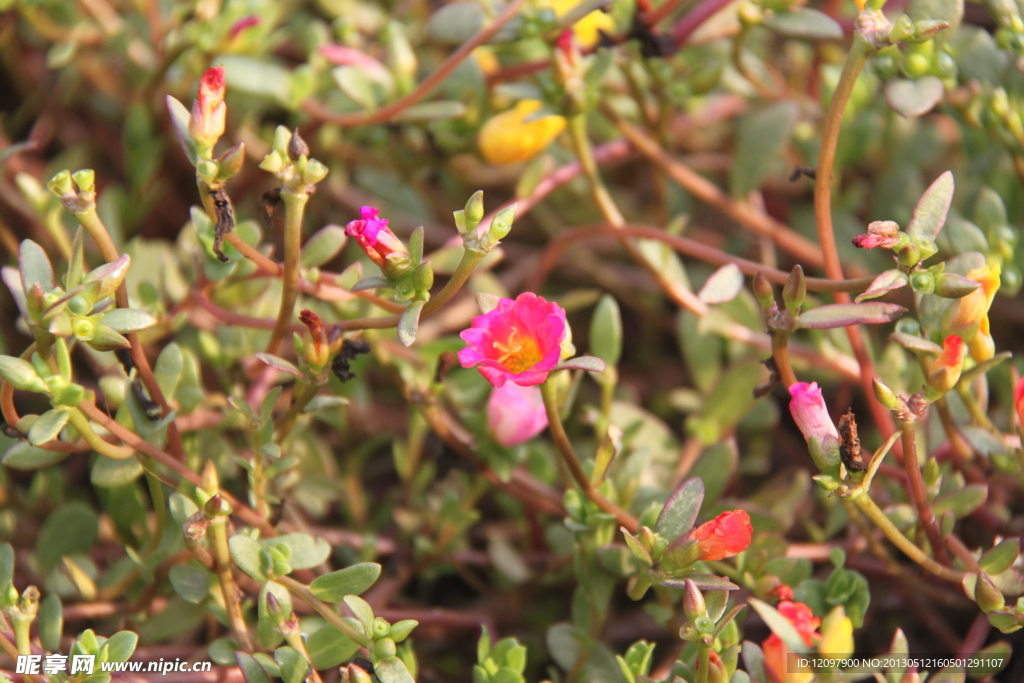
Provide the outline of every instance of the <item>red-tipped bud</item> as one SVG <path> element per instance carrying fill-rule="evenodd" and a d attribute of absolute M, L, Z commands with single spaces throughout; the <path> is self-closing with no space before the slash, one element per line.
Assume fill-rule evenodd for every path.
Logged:
<path fill-rule="evenodd" d="M 932 390 L 940 394 L 944 394 L 951 390 L 959 380 L 964 363 L 965 345 L 962 339 L 956 335 L 948 335 L 943 343 L 943 351 L 935 361 L 930 366 L 927 377 L 928 385 Z"/>
<path fill-rule="evenodd" d="M 307 327 L 309 338 L 305 345 L 306 360 L 311 366 L 322 367 L 327 364 L 330 351 L 326 333 L 321 318 L 310 310 L 302 310 L 299 316 L 300 322 Z"/>
<path fill-rule="evenodd" d="M 226 108 L 224 101 L 226 87 L 223 66 L 209 68 L 204 74 L 201 80 L 197 97 L 193 104 L 189 126 L 189 135 L 198 143 L 213 146 L 225 130 Z"/>

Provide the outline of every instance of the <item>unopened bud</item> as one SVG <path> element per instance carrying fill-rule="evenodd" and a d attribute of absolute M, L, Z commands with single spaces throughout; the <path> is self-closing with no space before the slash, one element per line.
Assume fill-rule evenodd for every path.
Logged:
<path fill-rule="evenodd" d="M 301 156 L 309 157 L 310 151 L 308 145 L 300 134 L 298 128 L 296 128 L 290 138 L 287 149 L 289 157 L 293 160 L 298 160 Z"/>
<path fill-rule="evenodd" d="M 284 607 L 273 593 L 268 590 L 265 596 L 267 612 L 274 624 L 280 626 L 289 615 L 288 611 L 284 609 Z"/>
<path fill-rule="evenodd" d="M 196 172 L 198 177 L 204 181 L 207 185 L 211 185 L 215 184 L 220 170 L 219 164 L 215 161 L 211 159 L 201 159 L 196 166 Z"/>
<path fill-rule="evenodd" d="M 920 260 L 926 260 L 938 252 L 938 248 L 934 241 L 926 237 L 920 236 L 915 236 L 911 238 L 912 243 L 918 248 L 920 255 Z"/>
<path fill-rule="evenodd" d="M 464 213 L 467 228 L 472 229 L 477 226 L 484 216 L 484 206 L 483 191 L 479 190 L 472 194 L 465 204 Z"/>
<path fill-rule="evenodd" d="M 95 171 L 91 169 L 82 169 L 73 174 L 72 177 L 80 192 L 85 195 L 90 195 L 95 193 Z"/>
<path fill-rule="evenodd" d="M 806 294 L 806 281 L 802 267 L 797 264 L 792 270 L 789 278 L 783 289 L 783 298 L 787 311 L 793 314 L 798 313 L 804 302 Z"/>
<path fill-rule="evenodd" d="M 894 391 L 885 384 L 879 378 L 875 377 L 872 381 L 873 390 L 877 400 L 885 407 L 891 411 L 897 411 L 904 407 L 901 401 Z"/>
<path fill-rule="evenodd" d="M 977 576 L 977 581 L 974 593 L 976 603 L 985 613 L 1002 609 L 1005 605 L 1005 599 L 1002 593 L 986 573 L 980 572 Z"/>
<path fill-rule="evenodd" d="M 757 271 L 753 278 L 753 291 L 761 306 L 765 313 L 769 313 L 772 307 L 776 305 L 773 288 L 762 271 Z"/>
<path fill-rule="evenodd" d="M 283 169 L 286 163 L 284 156 L 279 152 L 275 150 L 266 155 L 259 165 L 259 168 L 272 174 L 277 174 Z"/>
<path fill-rule="evenodd" d="M 915 26 L 913 20 L 908 16 L 904 14 L 899 17 L 893 25 L 889 33 L 889 38 L 891 42 L 896 43 L 907 39 L 914 35 L 915 31 Z"/>
<path fill-rule="evenodd" d="M 221 516 L 226 516 L 230 514 L 230 507 L 218 493 L 209 499 L 204 506 L 204 513 L 210 520 Z"/>
<path fill-rule="evenodd" d="M 68 170 L 62 170 L 55 175 L 47 184 L 47 188 L 57 196 L 63 198 L 67 196 L 76 194 L 72 181 L 71 175 Z"/>
<path fill-rule="evenodd" d="M 701 591 L 691 579 L 686 579 L 685 584 L 683 602 L 683 610 L 686 617 L 691 621 L 695 621 L 700 618 L 707 618 L 706 604 Z"/>
<path fill-rule="evenodd" d="M 383 617 L 376 617 L 373 623 L 373 637 L 376 639 L 387 637 L 390 633 L 390 624 Z"/>
<path fill-rule="evenodd" d="M 433 285 L 434 279 L 433 267 L 428 263 L 423 263 L 414 270 L 412 276 L 414 286 L 417 291 L 422 292 L 428 292 Z"/>
<path fill-rule="evenodd" d="M 243 167 L 245 156 L 245 147 L 244 143 L 239 143 L 226 151 L 221 155 L 218 161 L 220 169 L 220 175 L 226 179 L 237 174 Z"/>
<path fill-rule="evenodd" d="M 921 294 L 930 294 L 934 292 L 936 283 L 934 275 L 930 272 L 926 271 L 919 271 L 911 275 L 909 282 L 914 291 Z"/>
<path fill-rule="evenodd" d="M 922 20 L 914 23 L 914 31 L 912 37 L 908 38 L 908 42 L 918 43 L 922 43 L 931 39 L 940 32 L 949 28 L 949 22 L 941 20 Z"/>
<path fill-rule="evenodd" d="M 943 351 L 929 368 L 927 375 L 928 387 L 940 396 L 953 389 L 960 377 L 963 366 L 966 346 L 961 338 L 956 335 L 948 335 L 943 343 Z M 938 398 L 934 396 L 929 398 Z"/>
<path fill-rule="evenodd" d="M 962 276 L 951 273 L 944 273 L 937 278 L 935 288 L 935 294 L 941 297 L 952 299 L 957 299 L 965 296 L 978 289 L 980 283 Z"/>
<path fill-rule="evenodd" d="M 209 493 L 213 494 L 219 491 L 219 477 L 215 466 L 211 460 L 207 460 L 203 468 L 201 475 L 201 488 Z"/>
<path fill-rule="evenodd" d="M 316 159 L 309 159 L 303 170 L 303 180 L 308 184 L 314 184 L 318 183 L 325 178 L 329 171 L 326 166 Z"/>
<path fill-rule="evenodd" d="M 910 268 L 917 265 L 921 259 L 921 253 L 917 246 L 909 241 L 895 250 L 898 258 L 901 265 Z"/>
<path fill-rule="evenodd" d="M 372 683 L 373 679 L 368 672 L 356 664 L 352 664 L 347 667 L 342 677 L 343 681 L 347 679 L 351 683 Z"/>

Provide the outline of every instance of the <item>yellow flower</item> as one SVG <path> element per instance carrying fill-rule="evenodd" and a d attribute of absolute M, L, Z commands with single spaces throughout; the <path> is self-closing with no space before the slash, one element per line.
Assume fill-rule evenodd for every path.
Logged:
<path fill-rule="evenodd" d="M 845 658 L 852 654 L 854 650 L 853 625 L 850 619 L 845 614 L 845 609 L 841 605 L 832 609 L 824 618 L 820 629 L 822 636 L 817 649 L 819 653 L 829 658 Z"/>
<path fill-rule="evenodd" d="M 486 46 L 482 46 L 473 50 L 472 56 L 483 74 L 489 76 L 497 72 L 500 68 L 500 64 L 492 49 Z"/>
<path fill-rule="evenodd" d="M 550 115 L 527 121 L 530 116 L 542 108 L 543 104 L 536 100 L 522 100 L 513 108 L 491 118 L 481 128 L 478 135 L 478 148 L 484 159 L 493 164 L 511 164 L 528 160 L 542 151 L 564 130 L 566 122 L 563 116 Z"/>
<path fill-rule="evenodd" d="M 966 277 L 971 280 L 981 283 L 981 287 L 958 300 L 945 316 L 943 322 L 943 328 L 946 333 L 958 335 L 967 343 L 971 357 L 977 362 L 982 362 L 993 357 L 995 352 L 994 344 L 990 332 L 988 313 L 994 297 L 1000 285 L 1000 276 L 1001 270 L 998 264 L 991 264 L 971 270 Z"/>
<path fill-rule="evenodd" d="M 576 40 L 582 47 L 587 48 L 595 46 L 600 40 L 600 31 L 610 34 L 615 30 L 616 26 L 611 16 L 605 12 L 596 9 L 578 20 L 573 26 L 573 33 Z M 552 9 L 560 19 L 580 4 L 580 0 L 542 0 L 538 3 L 538 7 Z"/>

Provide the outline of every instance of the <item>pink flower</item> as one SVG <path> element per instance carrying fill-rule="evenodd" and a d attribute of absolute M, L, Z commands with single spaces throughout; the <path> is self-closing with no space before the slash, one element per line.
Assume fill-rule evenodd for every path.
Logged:
<path fill-rule="evenodd" d="M 567 336 L 568 328 L 564 309 L 528 291 L 514 299 L 501 299 L 492 311 L 472 319 L 471 328 L 463 331 L 460 336 L 469 346 L 458 353 L 463 368 L 477 366 L 482 375 L 495 387 L 501 388 L 509 379 L 521 386 L 541 384 L 559 361 L 561 350 L 560 346 Z"/>
<path fill-rule="evenodd" d="M 819 387 L 814 383 L 797 382 L 789 387 L 791 395 L 790 410 L 793 418 L 807 442 L 812 457 L 819 468 L 824 472 L 839 468 L 839 436 L 836 427 L 828 413 Z"/>
<path fill-rule="evenodd" d="M 492 390 L 487 406 L 487 421 L 489 429 L 497 442 L 506 447 L 512 447 L 528 441 L 544 430 L 549 424 L 539 388 L 534 386 L 521 386 L 513 382 Z"/>
<path fill-rule="evenodd" d="M 1024 425 L 1024 378 L 1020 378 L 1017 383 L 1014 390 L 1013 398 L 1019 424 Z"/>
<path fill-rule="evenodd" d="M 815 440 L 820 442 L 830 436 L 838 441 L 838 432 L 828 413 L 820 389 L 816 383 L 797 382 L 789 387 L 791 395 L 790 411 L 799 428 L 807 441 Z"/>
<path fill-rule="evenodd" d="M 896 244 L 899 238 L 899 227 L 894 221 L 875 221 L 868 225 L 868 233 L 856 236 L 853 240 L 853 244 L 859 248 L 871 249 L 876 247 L 891 248 Z"/>
<path fill-rule="evenodd" d="M 223 66 L 209 68 L 204 74 L 200 82 L 197 97 L 193 104 L 189 125 L 189 134 L 198 143 L 209 145 L 215 144 L 217 140 L 225 132 L 226 108 L 224 101 L 226 86 Z"/>
<path fill-rule="evenodd" d="M 229 32 L 230 38 L 234 39 L 242 32 L 249 28 L 259 25 L 261 21 L 260 17 L 253 15 L 249 15 L 238 20 L 230 27 Z"/>
<path fill-rule="evenodd" d="M 361 210 L 361 219 L 353 220 L 346 225 L 345 231 L 347 236 L 354 237 L 361 248 L 374 263 L 383 270 L 388 263 L 389 257 L 396 262 L 403 257 L 408 257 L 408 251 L 404 244 L 397 238 L 388 226 L 388 219 L 379 219 L 379 210 L 373 207 L 363 206 Z"/>

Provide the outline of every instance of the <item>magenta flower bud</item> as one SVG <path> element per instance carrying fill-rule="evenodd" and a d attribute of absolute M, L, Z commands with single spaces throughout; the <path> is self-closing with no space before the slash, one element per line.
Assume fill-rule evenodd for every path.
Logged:
<path fill-rule="evenodd" d="M 537 386 L 523 386 L 510 382 L 492 391 L 487 406 L 487 424 L 496 441 L 503 446 L 512 447 L 528 441 L 544 430 L 549 425 L 540 390 Z"/>
<path fill-rule="evenodd" d="M 224 101 L 226 87 L 223 66 L 209 68 L 201 79 L 197 97 L 193 104 L 189 126 L 189 134 L 198 143 L 212 146 L 225 131 L 226 108 Z"/>
<path fill-rule="evenodd" d="M 819 387 L 814 383 L 797 382 L 790 386 L 791 399 L 790 410 L 794 420 L 802 433 L 808 445 L 812 457 L 822 473 L 836 473 L 840 461 L 839 450 L 839 437 L 836 427 L 828 413 Z"/>

